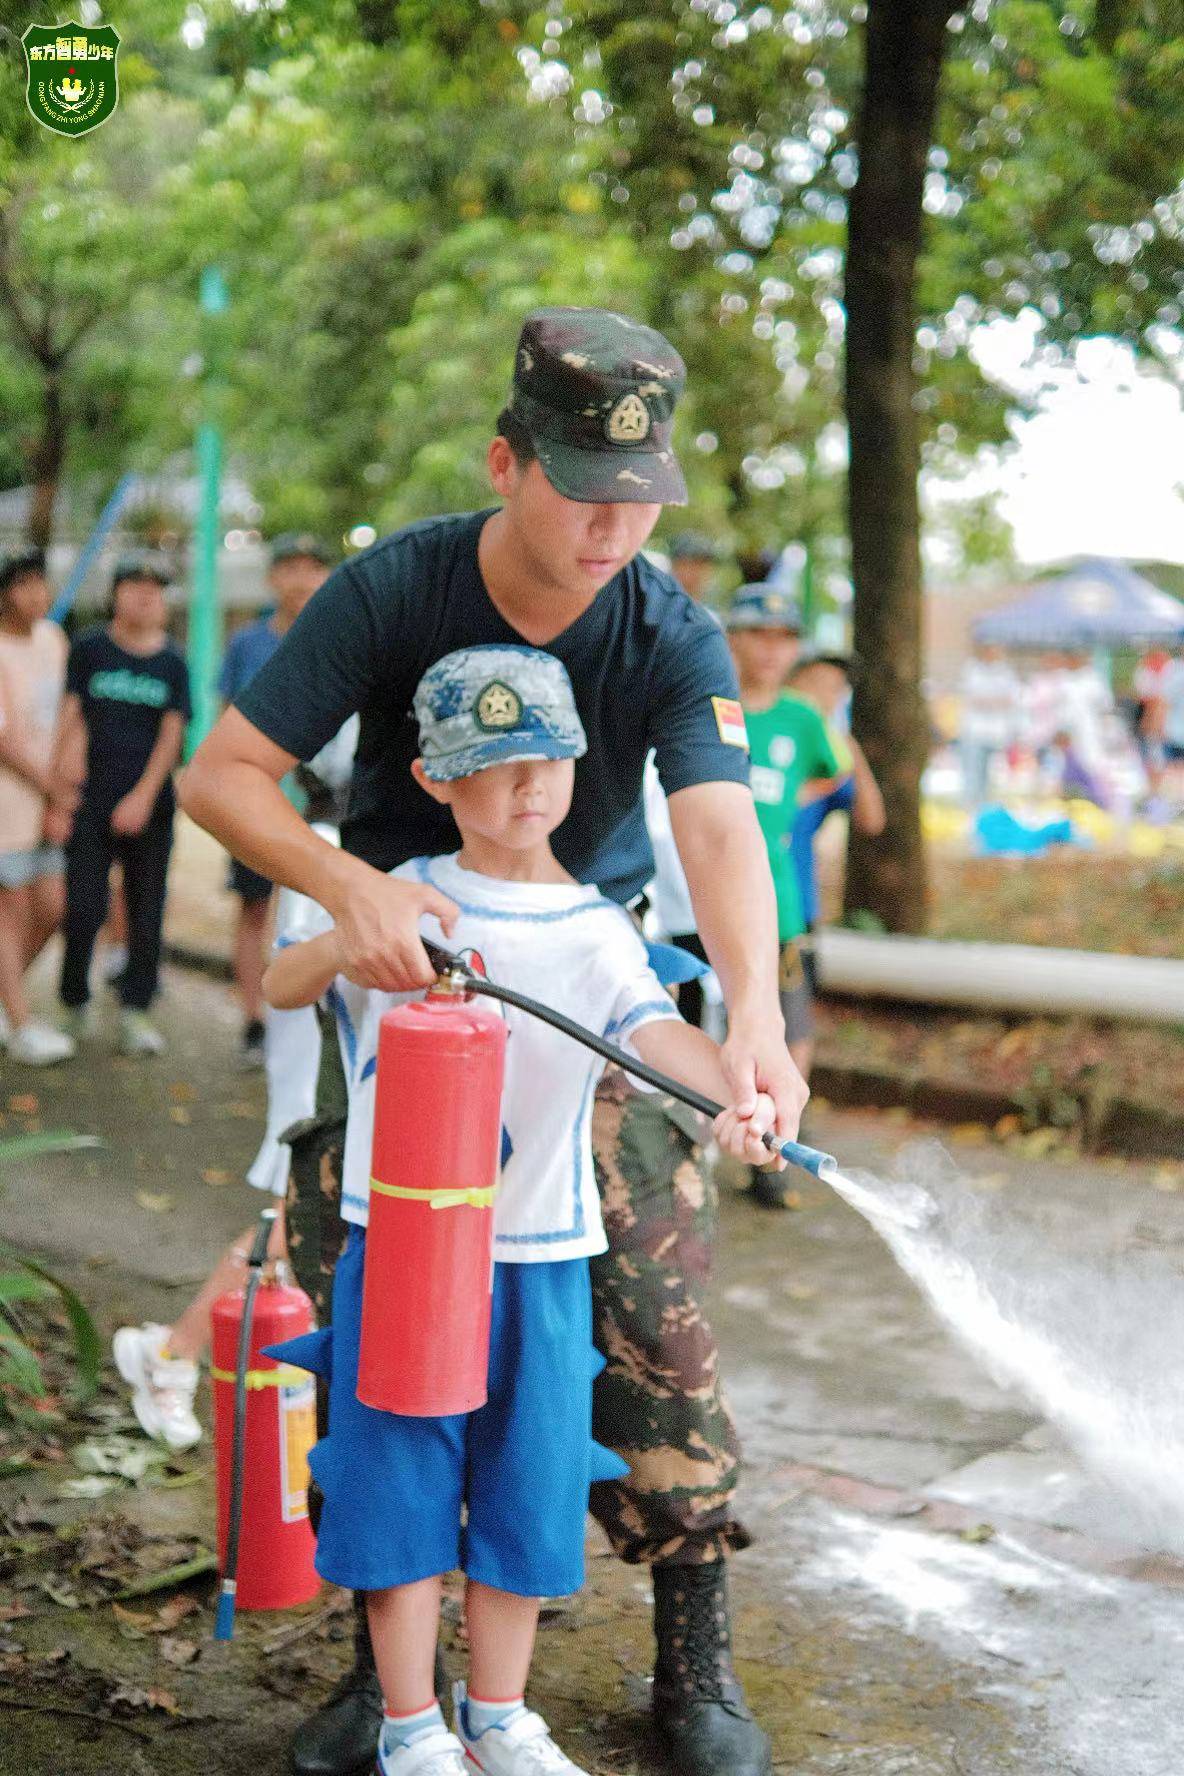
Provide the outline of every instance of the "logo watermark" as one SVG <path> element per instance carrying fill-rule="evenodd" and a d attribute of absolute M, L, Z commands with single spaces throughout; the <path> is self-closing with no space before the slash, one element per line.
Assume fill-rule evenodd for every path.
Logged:
<path fill-rule="evenodd" d="M 120 38 L 111 26 L 85 26 L 72 22 L 54 26 L 30 26 L 22 36 L 27 66 L 26 100 L 33 116 L 46 127 L 64 136 L 78 137 L 101 125 L 113 112 L 118 100 L 117 57 Z"/>

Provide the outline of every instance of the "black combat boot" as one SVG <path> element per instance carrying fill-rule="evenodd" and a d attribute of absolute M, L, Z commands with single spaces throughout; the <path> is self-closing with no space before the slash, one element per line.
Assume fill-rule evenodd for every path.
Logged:
<path fill-rule="evenodd" d="M 750 1712 L 732 1665 L 726 1562 L 722 1561 L 696 1566 L 660 1566 L 653 1569 L 657 1653 L 653 1690 L 654 1722 L 680 1776 L 771 1776 L 771 1743 Z"/>
<path fill-rule="evenodd" d="M 353 1668 L 339 1682 L 324 1705 L 298 1727 L 291 1742 L 291 1764 L 296 1776 L 368 1776 L 374 1767 L 383 1715 L 383 1699 L 369 1636 L 365 1593 L 355 1592 L 355 1655 Z"/>

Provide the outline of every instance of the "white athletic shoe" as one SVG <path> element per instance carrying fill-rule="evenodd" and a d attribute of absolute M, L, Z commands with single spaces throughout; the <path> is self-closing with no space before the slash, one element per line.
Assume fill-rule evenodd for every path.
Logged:
<path fill-rule="evenodd" d="M 10 1032 L 6 1041 L 7 1053 L 11 1059 L 30 1066 L 46 1066 L 72 1059 L 77 1051 L 72 1038 L 42 1020 L 30 1019 L 27 1023 Z"/>
<path fill-rule="evenodd" d="M 504 1723 L 487 1729 L 475 1739 L 470 1739 L 465 1730 L 466 1686 L 460 1681 L 452 1687 L 456 1735 L 463 1745 L 470 1776 L 475 1769 L 487 1776 L 588 1776 L 567 1757 L 551 1737 L 546 1722 L 537 1714 L 524 1708 L 509 1716 Z"/>
<path fill-rule="evenodd" d="M 442 1726 L 418 1734 L 407 1744 L 389 1753 L 379 1753 L 375 1766 L 376 1776 L 471 1776 L 471 1767 L 466 1763 L 462 1744 Z"/>
<path fill-rule="evenodd" d="M 120 1015 L 119 1050 L 122 1055 L 135 1057 L 159 1055 L 165 1051 L 167 1045 L 164 1037 L 142 1010 L 124 1009 Z"/>
<path fill-rule="evenodd" d="M 199 1374 L 198 1365 L 192 1361 L 168 1358 L 163 1354 L 169 1328 L 151 1323 L 120 1328 L 113 1337 L 113 1354 L 121 1377 L 133 1387 L 132 1408 L 145 1434 L 176 1452 L 187 1449 L 200 1442 L 202 1431 L 193 1409 Z"/>

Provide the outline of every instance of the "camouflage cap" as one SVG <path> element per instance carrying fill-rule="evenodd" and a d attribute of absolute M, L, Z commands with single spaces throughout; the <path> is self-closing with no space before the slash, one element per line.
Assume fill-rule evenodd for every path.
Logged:
<path fill-rule="evenodd" d="M 757 629 L 785 629 L 800 635 L 803 627 L 801 612 L 797 602 L 785 592 L 771 586 L 765 581 L 740 586 L 726 615 L 726 627 L 729 632 Z"/>
<path fill-rule="evenodd" d="M 279 535 L 271 542 L 269 552 L 271 565 L 275 566 L 284 561 L 299 558 L 310 558 L 326 566 L 333 565 L 333 554 L 325 543 L 313 533 L 286 532 Z"/>
<path fill-rule="evenodd" d="M 164 588 L 171 584 L 174 576 L 171 566 L 164 555 L 156 551 L 145 549 L 126 553 L 117 559 L 112 569 L 111 586 L 112 592 L 121 582 L 132 579 L 151 579 Z"/>
<path fill-rule="evenodd" d="M 609 310 L 556 307 L 534 310 L 526 319 L 518 342 L 509 413 L 526 431 L 549 483 L 565 497 L 585 503 L 688 503 L 684 478 L 671 447 L 671 417 L 685 381 L 685 365 L 662 334 Z"/>
<path fill-rule="evenodd" d="M 525 760 L 578 758 L 588 750 L 566 669 L 555 656 L 524 646 L 480 646 L 453 651 L 434 664 L 422 677 L 413 700 L 420 731 L 420 751 L 427 777 L 443 783 L 465 777 L 494 765 Z"/>

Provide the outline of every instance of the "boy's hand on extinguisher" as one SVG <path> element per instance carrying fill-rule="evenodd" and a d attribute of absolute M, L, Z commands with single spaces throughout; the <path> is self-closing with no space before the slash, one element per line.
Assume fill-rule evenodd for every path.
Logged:
<path fill-rule="evenodd" d="M 432 985 L 436 977 L 419 937 L 419 921 L 425 913 L 437 917 L 446 935 L 450 936 L 460 909 L 443 894 L 427 883 L 396 881 L 354 858 L 341 858 L 348 865 L 341 892 L 328 909 L 335 919 L 341 971 L 358 986 L 377 991 L 408 992 Z"/>
<path fill-rule="evenodd" d="M 786 1169 L 787 1162 L 781 1155 L 773 1153 L 764 1143 L 763 1136 L 775 1127 L 776 1107 L 773 1099 L 765 1093 L 758 1093 L 753 1110 L 743 1116 L 735 1107 L 726 1109 L 714 1120 L 713 1131 L 721 1151 L 753 1167 L 781 1171 Z"/>

